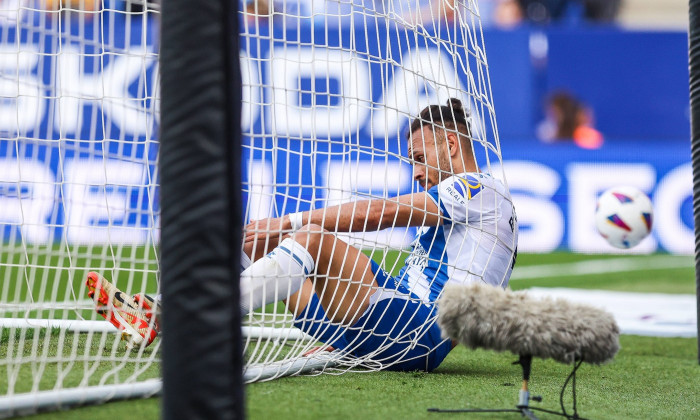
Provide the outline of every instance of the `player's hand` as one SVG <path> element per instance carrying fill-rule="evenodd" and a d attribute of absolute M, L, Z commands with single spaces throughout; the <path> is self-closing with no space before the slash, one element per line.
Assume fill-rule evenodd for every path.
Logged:
<path fill-rule="evenodd" d="M 244 228 L 246 242 L 256 237 L 260 238 L 272 235 L 285 234 L 291 232 L 291 227 L 287 217 L 278 218 L 267 218 L 249 222 Z"/>
<path fill-rule="evenodd" d="M 309 357 L 321 352 L 321 351 L 332 352 L 336 349 L 335 348 L 329 345 L 325 346 L 318 346 L 314 347 L 310 350 L 302 354 L 303 357 Z"/>
<path fill-rule="evenodd" d="M 291 232 L 291 227 L 287 217 L 280 218 L 268 218 L 250 222 L 244 229 L 244 249 L 248 255 L 255 255 L 256 259 L 268 252 L 278 245 L 283 236 Z"/>

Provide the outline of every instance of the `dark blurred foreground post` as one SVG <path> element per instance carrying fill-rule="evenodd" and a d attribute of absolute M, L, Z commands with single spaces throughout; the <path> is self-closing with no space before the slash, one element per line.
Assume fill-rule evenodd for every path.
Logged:
<path fill-rule="evenodd" d="M 161 245 L 161 281 L 163 297 L 163 404 L 162 417 L 166 419 L 238 419 L 244 417 L 238 281 L 240 258 L 240 96 L 241 87 L 238 48 L 237 2 L 226 0 L 169 0 L 163 2 L 161 64 L 162 129 L 160 156 L 162 226 Z"/>
<path fill-rule="evenodd" d="M 691 120 L 691 154 L 693 174 L 693 208 L 695 231 L 695 259 L 698 337 L 698 361 L 700 365 L 700 0 L 689 0 L 689 60 Z"/>

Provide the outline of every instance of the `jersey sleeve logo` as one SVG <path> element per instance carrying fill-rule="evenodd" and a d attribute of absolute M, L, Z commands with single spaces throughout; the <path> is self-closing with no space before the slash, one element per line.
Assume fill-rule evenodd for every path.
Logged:
<path fill-rule="evenodd" d="M 483 185 L 472 175 L 467 175 L 465 179 L 457 177 L 453 185 L 454 188 L 460 195 L 468 200 L 475 196 L 483 189 Z"/>

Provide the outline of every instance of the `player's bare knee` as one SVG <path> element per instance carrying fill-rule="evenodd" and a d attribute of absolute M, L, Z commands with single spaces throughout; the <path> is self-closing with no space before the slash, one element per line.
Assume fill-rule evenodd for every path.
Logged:
<path fill-rule="evenodd" d="M 321 226 L 314 224 L 307 224 L 302 227 L 292 235 L 294 240 L 307 248 L 312 255 L 315 255 L 320 247 L 324 235 L 329 232 Z"/>

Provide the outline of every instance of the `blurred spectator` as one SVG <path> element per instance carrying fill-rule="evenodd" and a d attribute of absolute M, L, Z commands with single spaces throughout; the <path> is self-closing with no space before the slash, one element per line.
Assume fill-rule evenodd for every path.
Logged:
<path fill-rule="evenodd" d="M 554 93 L 548 98 L 545 111 L 545 120 L 537 126 L 537 135 L 540 140 L 549 143 L 572 140 L 577 146 L 587 149 L 597 149 L 602 146 L 604 140 L 602 134 L 594 128 L 593 113 L 586 105 L 569 93 L 564 91 L 559 91 Z"/>
<path fill-rule="evenodd" d="M 564 15 L 570 0 L 518 0 L 523 11 L 524 18 L 530 22 L 538 24 L 548 24 L 554 21 L 561 19 Z"/>
<path fill-rule="evenodd" d="M 455 16 L 459 13 L 458 8 L 465 6 L 462 2 L 454 0 L 434 0 L 429 2 L 420 2 L 428 4 L 424 4 L 421 10 L 422 16 L 422 23 L 430 22 L 431 20 L 436 21 L 442 24 L 448 24 L 455 21 Z"/>
<path fill-rule="evenodd" d="M 499 0 L 493 16 L 494 24 L 498 27 L 505 29 L 513 28 L 523 21 L 523 12 L 518 0 Z"/>
<path fill-rule="evenodd" d="M 248 25 L 253 26 L 260 24 L 265 25 L 269 23 L 271 13 L 270 6 L 267 0 L 248 0 L 245 4 L 245 15 Z"/>
<path fill-rule="evenodd" d="M 524 17 L 527 21 L 537 24 L 547 24 L 558 21 L 562 22 L 577 23 L 584 21 L 607 23 L 614 21 L 620 9 L 621 0 L 518 0 L 522 9 Z"/>
<path fill-rule="evenodd" d="M 279 26 L 285 22 L 289 26 L 305 25 L 311 22 L 321 23 L 330 27 L 348 24 L 368 17 L 372 18 L 375 13 L 384 15 L 384 5 L 383 0 L 238 0 L 245 15 L 249 25 L 255 26 L 256 23 L 271 23 Z M 385 0 L 389 1 L 406 1 L 404 0 Z M 412 0 L 415 8 L 416 0 Z"/>
<path fill-rule="evenodd" d="M 584 0 L 584 17 L 590 21 L 610 23 L 616 19 L 620 11 L 622 0 Z"/>
<path fill-rule="evenodd" d="M 244 10 L 251 20 L 266 18 L 271 19 L 273 10 L 286 19 L 321 20 L 325 23 L 339 24 L 343 22 L 350 22 L 354 13 L 356 19 L 361 19 L 374 13 L 387 16 L 391 19 L 398 19 L 409 25 L 449 24 L 457 20 L 457 15 L 466 15 L 468 8 L 473 8 L 472 3 L 461 0 L 241 0 Z M 546 24 L 556 21 L 578 22 L 583 20 L 606 21 L 614 20 L 620 8 L 621 0 L 477 0 L 482 23 L 484 27 L 493 26 L 506 29 L 514 27 L 523 22 Z M 82 0 L 43 0 L 54 2 L 69 1 L 78 2 Z M 134 3 L 154 0 L 129 0 Z"/>
<path fill-rule="evenodd" d="M 125 0 L 125 6 L 124 8 L 126 12 L 137 13 L 159 11 L 161 0 Z"/>
<path fill-rule="evenodd" d="M 522 8 L 518 0 L 480 0 L 478 5 L 481 22 L 483 27 L 494 27 L 502 29 L 510 29 L 518 25 L 522 22 L 524 17 Z"/>
<path fill-rule="evenodd" d="M 43 8 L 47 10 L 56 10 L 67 9 L 87 11 L 96 11 L 101 10 L 102 4 L 101 0 L 42 0 Z"/>
<path fill-rule="evenodd" d="M 95 0 L 37 0 L 44 10 L 56 11 L 61 10 L 69 10 L 93 12 L 101 11 L 104 5 L 104 9 L 118 9 L 133 13 L 141 13 L 147 11 L 156 11 L 160 10 L 160 0 L 115 0 L 111 1 Z"/>
<path fill-rule="evenodd" d="M 455 16 L 459 13 L 463 14 L 465 5 L 463 1 L 449 0 L 386 0 L 383 7 L 387 16 L 391 19 L 397 19 L 401 22 L 411 26 L 421 25 L 427 27 L 435 25 L 442 25 L 451 23 L 455 21 Z"/>

